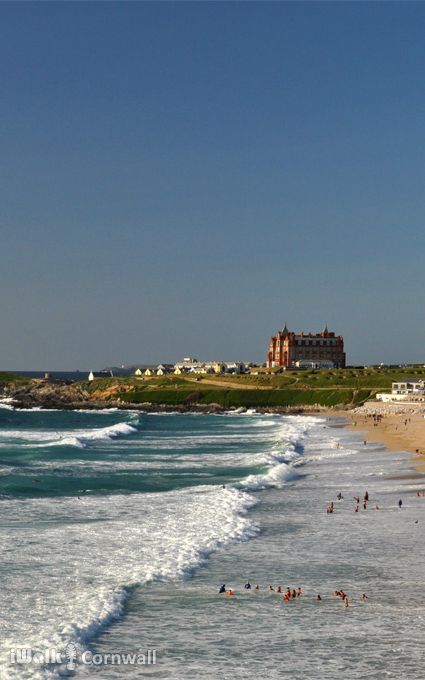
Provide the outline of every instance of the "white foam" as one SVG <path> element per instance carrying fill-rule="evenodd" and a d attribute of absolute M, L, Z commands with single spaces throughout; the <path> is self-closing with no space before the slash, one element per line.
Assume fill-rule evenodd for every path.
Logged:
<path fill-rule="evenodd" d="M 35 442 L 39 442 L 41 446 L 51 446 L 64 445 L 75 446 L 80 448 L 90 442 L 111 440 L 117 437 L 130 435 L 135 433 L 138 429 L 127 423 L 123 422 L 106 427 L 83 430 L 41 431 L 43 430 L 10 430 L 6 429 L 0 430 L 0 438 L 4 440 L 30 442 L 33 447 Z"/>
<path fill-rule="evenodd" d="M 8 521 L 0 525 L 0 554 L 7 554 L 10 563 L 17 563 L 21 567 L 2 576 L 2 603 L 5 611 L 13 611 L 18 627 L 3 628 L 3 660 L 8 649 L 21 646 L 35 649 L 54 648 L 63 649 L 70 641 L 84 645 L 104 626 L 121 615 L 129 587 L 155 580 L 172 580 L 185 578 L 201 565 L 210 553 L 234 541 L 243 541 L 253 536 L 257 530 L 245 513 L 256 501 L 248 492 L 271 487 L 281 488 L 293 478 L 302 459 L 303 439 L 321 423 L 318 419 L 302 417 L 274 417 L 275 428 L 268 427 L 265 433 L 251 431 L 253 419 L 264 420 L 263 416 L 251 416 L 241 434 L 229 433 L 224 427 L 221 435 L 181 435 L 182 448 L 188 449 L 213 444 L 217 452 L 199 457 L 203 464 L 232 463 L 263 465 L 266 469 L 262 474 L 248 476 L 239 486 L 244 490 L 203 486 L 169 492 L 110 496 L 81 495 L 81 499 L 70 498 L 3 500 L 2 515 Z M 0 433 L 7 440 L 20 439 L 32 445 L 70 445 L 82 448 L 88 443 L 131 434 L 137 430 L 127 422 L 88 430 L 63 430 L 58 433 L 10 430 Z M 0 677 L 23 680 L 47 677 L 44 670 L 23 667 L 7 669 L 0 666 Z M 177 446 L 178 437 L 164 437 L 146 434 L 141 440 L 142 448 L 149 440 L 155 450 L 163 437 L 166 448 Z M 236 447 L 224 460 L 219 452 L 222 444 Z M 193 464 L 196 453 L 180 457 L 180 465 Z M 123 461 L 122 466 L 141 465 L 144 461 Z M 82 461 L 66 461 L 78 466 L 86 464 Z M 102 467 L 102 460 L 86 463 Z M 264 443 L 264 451 L 258 451 L 260 441 Z M 116 468 L 123 469 L 120 463 L 113 463 Z M 106 470 L 112 461 L 105 461 Z M 249 451 L 250 441 L 255 449 Z"/>
<path fill-rule="evenodd" d="M 14 410 L 14 406 L 10 403 L 10 400 L 4 400 L 0 401 L 0 409 L 9 410 Z"/>
<path fill-rule="evenodd" d="M 164 493 L 106 497 L 83 497 L 81 501 L 69 498 L 16 501 L 3 501 L 3 515 L 8 517 L 7 526 L 0 526 L 0 552 L 8 551 L 8 561 L 21 564 L 21 568 L 2 576 L 2 605 L 5 611 L 13 611 L 15 620 L 19 621 L 19 630 L 3 628 L 1 678 L 46 678 L 45 672 L 36 668 L 6 666 L 7 649 L 23 646 L 41 650 L 48 648 L 63 649 L 70 642 L 84 646 L 104 626 L 121 615 L 129 587 L 155 580 L 172 580 L 184 578 L 203 563 L 209 554 L 231 542 L 249 539 L 257 531 L 245 514 L 255 501 L 247 494 L 236 490 L 200 486 L 193 489 Z"/>

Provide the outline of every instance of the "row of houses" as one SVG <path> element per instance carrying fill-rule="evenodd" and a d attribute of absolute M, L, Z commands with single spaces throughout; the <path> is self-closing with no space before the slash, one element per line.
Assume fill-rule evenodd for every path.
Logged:
<path fill-rule="evenodd" d="M 248 366 L 242 362 L 222 362 L 218 361 L 208 362 L 200 362 L 195 359 L 190 358 L 186 358 L 181 362 L 174 364 L 161 364 L 155 368 L 149 368 L 145 369 L 137 368 L 133 374 L 139 377 L 144 376 L 150 377 L 155 375 L 160 376 L 168 374 L 180 375 L 189 374 L 197 374 L 201 375 L 212 374 L 221 374 L 225 373 L 240 374 L 246 372 Z"/>

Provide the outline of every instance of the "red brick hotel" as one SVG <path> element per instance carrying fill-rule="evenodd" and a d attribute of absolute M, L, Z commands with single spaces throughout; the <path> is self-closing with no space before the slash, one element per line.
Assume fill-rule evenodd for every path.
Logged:
<path fill-rule="evenodd" d="M 297 362 L 311 362 L 320 364 L 320 362 L 331 362 L 335 368 L 345 368 L 345 362 L 344 341 L 342 336 L 336 336 L 334 332 L 330 332 L 326 326 L 322 332 L 316 334 L 308 333 L 295 334 L 294 332 L 290 332 L 285 324 L 284 329 L 271 337 L 270 342 L 269 351 L 267 355 L 267 365 L 269 368 L 274 367 L 280 367 L 289 368 L 297 366 Z"/>

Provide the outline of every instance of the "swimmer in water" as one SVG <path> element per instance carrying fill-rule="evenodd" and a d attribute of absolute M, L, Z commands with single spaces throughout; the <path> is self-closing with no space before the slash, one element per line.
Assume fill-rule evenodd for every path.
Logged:
<path fill-rule="evenodd" d="M 356 505 L 355 510 L 355 512 L 359 512 L 359 505 Z"/>
<path fill-rule="evenodd" d="M 298 587 L 296 591 L 297 597 L 300 597 L 302 593 L 301 587 Z"/>
<path fill-rule="evenodd" d="M 350 606 L 349 605 L 348 597 L 345 597 L 343 601 L 344 601 L 344 606 L 346 607 Z"/>
<path fill-rule="evenodd" d="M 277 591 L 275 592 L 280 594 L 282 591 L 281 592 L 281 588 L 279 585 L 276 590 Z"/>
<path fill-rule="evenodd" d="M 248 590 L 251 589 L 251 584 L 248 582 L 247 582 L 244 587 L 244 588 Z"/>
<path fill-rule="evenodd" d="M 257 591 L 259 591 L 260 587 L 259 584 L 256 584 L 255 589 Z"/>
<path fill-rule="evenodd" d="M 225 584 L 223 584 L 220 589 L 219 592 L 219 594 L 227 592 L 226 591 L 226 589 Z"/>
<path fill-rule="evenodd" d="M 398 503 L 399 508 L 401 509 L 402 505 L 402 500 L 400 499 Z"/>
<path fill-rule="evenodd" d="M 234 595 L 234 594 L 233 590 L 229 589 L 230 590 L 226 591 L 226 595 L 229 597 L 233 597 Z"/>
<path fill-rule="evenodd" d="M 317 601 L 322 601 L 321 595 L 319 593 L 317 596 Z"/>
<path fill-rule="evenodd" d="M 268 588 L 269 592 L 274 592 L 274 587 L 273 589 L 272 585 L 268 585 L 270 586 Z"/>
<path fill-rule="evenodd" d="M 363 593 L 364 594 L 362 594 L 360 599 L 364 601 L 364 600 L 368 600 L 369 599 L 367 595 Z"/>

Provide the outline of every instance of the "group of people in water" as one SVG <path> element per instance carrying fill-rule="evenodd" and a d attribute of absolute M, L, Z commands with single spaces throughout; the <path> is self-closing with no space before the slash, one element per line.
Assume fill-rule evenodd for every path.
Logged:
<path fill-rule="evenodd" d="M 283 600 L 287 601 L 291 599 L 295 599 L 302 595 L 302 591 L 301 587 L 291 590 L 288 586 L 283 596 Z M 226 585 L 224 583 L 219 590 L 219 594 L 223 594 L 223 592 L 226 596 L 233 597 L 235 592 L 231 589 L 226 589 Z M 270 584 L 267 588 L 267 592 L 279 594 L 282 594 L 282 590 L 281 586 L 274 587 Z M 244 586 L 244 590 L 250 590 L 259 591 L 261 586 L 257 583 L 253 588 L 249 580 Z"/>
<path fill-rule="evenodd" d="M 287 602 L 299 598 L 304 594 L 300 586 L 292 589 L 288 586 L 285 592 L 283 592 L 281 586 L 274 587 L 270 585 L 266 588 L 266 592 L 282 595 L 282 601 Z M 347 594 L 342 590 L 332 592 L 334 596 L 340 597 L 345 607 L 349 607 L 349 600 Z M 235 596 L 234 590 L 226 587 L 224 583 L 219 590 L 219 594 L 223 594 L 231 598 Z M 253 588 L 249 580 L 244 586 L 244 590 L 250 590 L 259 591 L 261 586 L 257 583 Z M 369 599 L 367 595 L 364 592 L 360 597 L 363 602 Z M 316 601 L 321 602 L 323 599 L 319 593 L 316 598 Z"/>
<path fill-rule="evenodd" d="M 362 509 L 367 510 L 368 505 L 369 501 L 369 494 L 367 490 L 363 497 L 362 503 L 364 508 Z M 354 510 L 355 513 L 358 513 L 360 508 L 360 495 L 353 496 L 356 504 Z M 326 510 L 327 514 L 332 514 L 334 511 L 334 503 L 335 502 L 331 501 Z M 344 500 L 340 491 L 337 496 L 338 501 Z M 399 499 L 398 504 L 399 509 L 401 509 L 403 504 L 402 499 Z M 425 492 L 417 492 L 416 496 L 425 496 Z M 375 511 L 380 509 L 378 504 L 375 504 Z"/>

